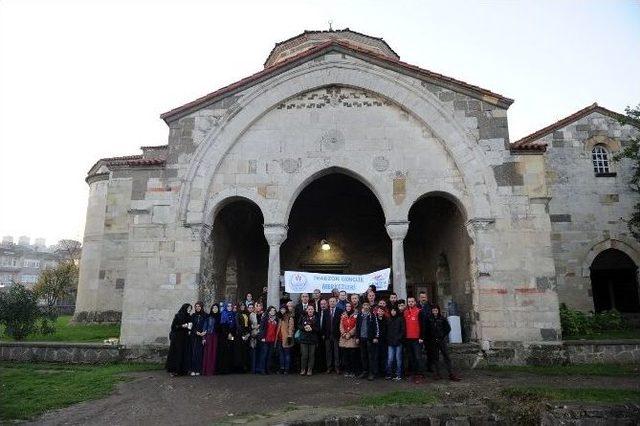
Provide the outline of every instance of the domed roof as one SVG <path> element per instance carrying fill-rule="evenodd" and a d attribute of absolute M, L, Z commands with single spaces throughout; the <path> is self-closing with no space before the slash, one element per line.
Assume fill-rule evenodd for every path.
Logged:
<path fill-rule="evenodd" d="M 382 38 L 372 37 L 346 28 L 342 30 L 312 31 L 306 31 L 296 36 L 281 42 L 277 43 L 269 55 L 264 65 L 267 68 L 274 65 L 323 43 L 330 41 L 339 41 L 342 43 L 348 44 L 363 50 L 368 50 L 375 54 L 397 60 L 400 58 Z"/>

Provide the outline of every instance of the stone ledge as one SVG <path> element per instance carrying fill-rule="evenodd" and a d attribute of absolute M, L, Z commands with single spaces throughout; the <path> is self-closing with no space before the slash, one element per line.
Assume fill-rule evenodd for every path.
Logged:
<path fill-rule="evenodd" d="M 566 346 L 571 346 L 594 345 L 612 346 L 629 345 L 640 345 L 640 339 L 621 339 L 617 340 L 566 340 L 562 342 Z"/>
<path fill-rule="evenodd" d="M 0 347 L 23 347 L 30 348 L 28 347 L 49 348 L 71 348 L 94 349 L 106 349 L 104 348 L 120 349 L 122 346 L 91 342 L 67 342 L 45 341 L 0 341 Z"/>

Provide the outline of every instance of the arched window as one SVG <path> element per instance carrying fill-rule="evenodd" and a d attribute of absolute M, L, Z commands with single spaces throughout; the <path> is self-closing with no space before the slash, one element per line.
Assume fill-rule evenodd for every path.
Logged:
<path fill-rule="evenodd" d="M 595 145 L 592 150 L 592 161 L 594 169 L 595 174 L 597 175 L 610 173 L 609 158 L 609 153 L 606 147 L 602 145 Z"/>

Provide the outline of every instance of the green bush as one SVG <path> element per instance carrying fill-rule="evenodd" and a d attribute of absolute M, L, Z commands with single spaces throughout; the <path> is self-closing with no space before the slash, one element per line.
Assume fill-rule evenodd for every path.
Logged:
<path fill-rule="evenodd" d="M 616 310 L 612 310 L 593 314 L 592 321 L 592 325 L 593 329 L 597 331 L 612 330 L 621 330 L 626 328 L 626 324 L 624 319 L 620 313 Z"/>
<path fill-rule="evenodd" d="M 35 333 L 50 334 L 55 330 L 52 324 L 52 319 L 50 315 L 40 310 L 37 304 L 37 296 L 31 291 L 27 289 L 21 284 L 14 283 L 7 291 L 0 292 L 0 324 L 4 325 L 4 333 L 16 340 L 22 340 L 31 334 Z"/>
<path fill-rule="evenodd" d="M 563 302 L 560 306 L 560 317 L 563 336 L 584 335 L 596 332 L 615 330 L 622 330 L 627 328 L 625 321 L 619 312 L 615 310 L 587 314 L 581 311 L 571 309 L 566 306 Z"/>

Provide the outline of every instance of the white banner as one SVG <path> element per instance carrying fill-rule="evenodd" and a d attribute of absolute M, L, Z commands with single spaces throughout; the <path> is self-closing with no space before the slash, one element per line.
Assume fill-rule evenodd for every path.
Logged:
<path fill-rule="evenodd" d="M 360 294 L 365 292 L 369 285 L 375 285 L 377 290 L 388 290 L 390 282 L 390 268 L 386 268 L 369 274 L 361 275 L 331 274 L 314 273 L 295 271 L 285 271 L 284 277 L 285 283 L 285 291 L 289 293 L 312 293 L 315 289 L 319 289 L 323 293 L 330 293 L 335 288 L 346 291 L 348 293 L 355 293 Z"/>

